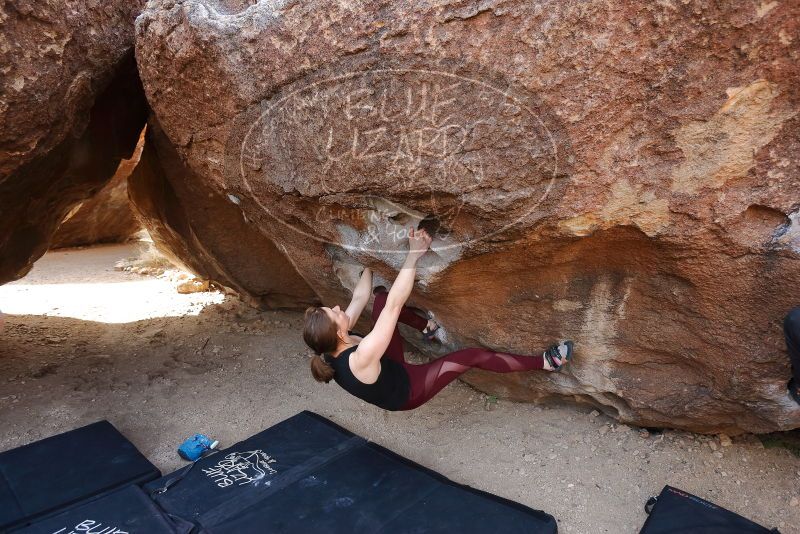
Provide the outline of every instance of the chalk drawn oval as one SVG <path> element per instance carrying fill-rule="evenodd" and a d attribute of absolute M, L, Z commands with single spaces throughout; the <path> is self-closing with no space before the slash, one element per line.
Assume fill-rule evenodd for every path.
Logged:
<path fill-rule="evenodd" d="M 264 191 L 290 198 L 316 199 L 337 195 L 364 197 L 363 205 L 370 205 L 372 197 L 399 203 L 411 198 L 418 212 L 436 216 L 445 227 L 456 225 L 459 217 L 502 222 L 480 235 L 471 235 L 445 246 L 459 246 L 495 235 L 529 216 L 547 196 L 558 172 L 558 154 L 555 139 L 520 89 L 500 88 L 486 81 L 438 70 L 391 68 L 352 72 L 296 85 L 263 104 L 257 118 L 251 122 L 238 147 L 238 172 L 245 188 L 260 207 L 280 222 L 313 239 L 328 242 L 288 222 L 260 198 Z"/>

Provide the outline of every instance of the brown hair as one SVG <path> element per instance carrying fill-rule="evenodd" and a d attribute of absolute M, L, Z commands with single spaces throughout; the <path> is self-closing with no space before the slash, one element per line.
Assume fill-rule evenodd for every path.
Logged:
<path fill-rule="evenodd" d="M 324 360 L 323 355 L 335 351 L 338 345 L 337 326 L 327 315 L 321 307 L 308 307 L 305 313 L 303 336 L 305 342 L 316 354 L 311 360 L 310 366 L 312 375 L 317 381 L 327 383 L 332 379 L 335 373 L 333 367 Z"/>

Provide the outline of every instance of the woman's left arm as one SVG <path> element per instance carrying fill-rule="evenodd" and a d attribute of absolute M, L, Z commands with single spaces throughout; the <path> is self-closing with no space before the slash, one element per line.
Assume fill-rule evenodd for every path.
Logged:
<path fill-rule="evenodd" d="M 354 289 L 351 301 L 345 312 L 349 318 L 349 328 L 353 327 L 357 321 L 369 300 L 370 295 L 372 288 L 372 273 L 369 268 L 365 268 L 358 283 Z"/>

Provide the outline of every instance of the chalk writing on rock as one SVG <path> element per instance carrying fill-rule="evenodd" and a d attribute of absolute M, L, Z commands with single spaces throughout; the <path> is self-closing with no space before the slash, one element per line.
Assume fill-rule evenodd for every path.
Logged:
<path fill-rule="evenodd" d="M 359 205 L 352 197 L 381 198 L 398 201 L 413 198 L 416 210 L 436 216 L 445 227 L 454 222 L 465 206 L 479 217 L 503 210 L 505 222 L 526 215 L 546 197 L 557 173 L 557 153 L 554 139 L 537 112 L 531 96 L 481 79 L 435 70 L 390 68 L 353 72 L 293 84 L 261 104 L 258 115 L 247 124 L 238 146 L 237 171 L 250 196 L 258 201 L 265 194 L 301 198 L 321 198 L 332 195 L 347 195 L 349 207 Z M 272 213 L 270 202 L 265 201 L 261 207 Z"/>

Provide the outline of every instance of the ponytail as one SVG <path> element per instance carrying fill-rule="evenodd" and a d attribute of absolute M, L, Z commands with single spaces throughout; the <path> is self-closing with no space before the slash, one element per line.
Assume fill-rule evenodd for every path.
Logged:
<path fill-rule="evenodd" d="M 324 354 L 335 352 L 337 347 L 337 326 L 326 314 L 322 307 L 309 307 L 305 312 L 303 336 L 305 342 L 315 353 L 310 362 L 312 376 L 318 381 L 328 383 L 333 377 L 335 372 L 332 366 L 326 361 Z"/>
<path fill-rule="evenodd" d="M 316 381 L 328 383 L 332 379 L 335 374 L 335 371 L 331 365 L 326 361 L 322 355 L 317 354 L 312 357 L 310 364 L 311 372 Z"/>

